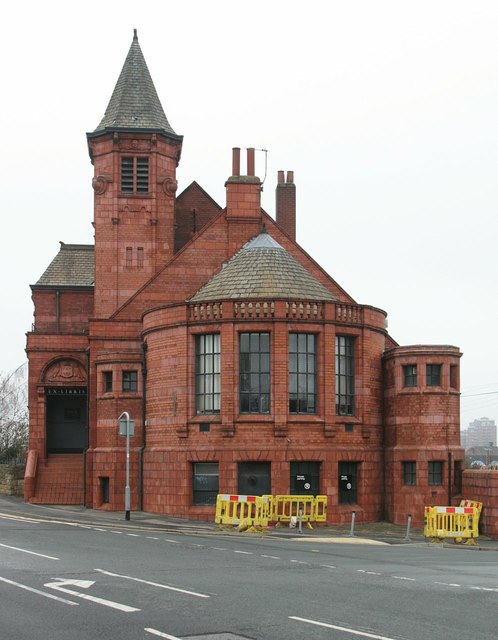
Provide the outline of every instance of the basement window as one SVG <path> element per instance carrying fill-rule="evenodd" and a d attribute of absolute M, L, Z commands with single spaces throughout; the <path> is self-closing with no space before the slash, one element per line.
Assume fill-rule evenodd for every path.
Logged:
<path fill-rule="evenodd" d="M 192 465 L 193 474 L 192 478 L 193 500 L 193 505 L 215 505 L 219 488 L 219 470 L 217 462 L 201 463 L 199 462 Z"/>

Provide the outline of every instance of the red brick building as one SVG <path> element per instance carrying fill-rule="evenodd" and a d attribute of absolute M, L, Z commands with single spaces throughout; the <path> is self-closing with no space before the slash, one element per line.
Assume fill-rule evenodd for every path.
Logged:
<path fill-rule="evenodd" d="M 182 151 L 182 137 L 174 132 L 163 111 L 135 34 L 132 44 L 102 122 L 87 137 L 93 173 L 95 246 L 65 244 L 33 288 L 34 326 L 27 339 L 30 373 L 30 442 L 25 481 L 25 500 L 47 503 L 83 503 L 91 508 L 124 509 L 125 439 L 119 436 L 118 418 L 125 410 L 135 422 L 130 461 L 131 508 L 188 518 L 213 519 L 216 493 L 327 494 L 329 522 L 347 522 L 355 509 L 358 521 L 405 521 L 409 512 L 420 525 L 424 505 L 457 500 L 464 454 L 459 442 L 459 349 L 452 346 L 399 346 L 387 332 L 385 311 L 358 303 L 295 242 L 296 190 L 292 171 L 278 173 L 275 220 L 260 207 L 261 181 L 255 174 L 255 151 L 248 148 L 245 174 L 241 170 L 240 149 L 232 150 L 232 175 L 226 179 L 226 205 L 218 205 L 195 181 L 177 196 L 176 168 Z"/>

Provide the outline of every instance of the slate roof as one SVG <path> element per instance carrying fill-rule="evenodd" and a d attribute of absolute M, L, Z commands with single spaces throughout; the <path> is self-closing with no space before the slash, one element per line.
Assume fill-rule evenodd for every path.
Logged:
<path fill-rule="evenodd" d="M 134 130 L 146 129 L 148 131 L 158 131 L 170 137 L 181 139 L 173 130 L 167 119 L 157 93 L 139 44 L 136 30 L 134 30 L 134 37 L 126 59 L 104 116 L 95 131 L 88 136 L 92 137 L 105 131 Z"/>
<path fill-rule="evenodd" d="M 226 299 L 295 299 L 317 301 L 337 301 L 336 297 L 300 264 L 275 240 L 264 230 L 263 232 L 244 246 L 212 279 L 190 298 L 190 302 L 205 302 Z"/>
<path fill-rule="evenodd" d="M 39 279 L 34 286 L 53 286 L 90 287 L 94 285 L 94 245 L 67 244 L 60 242 L 60 248 L 59 252 Z"/>

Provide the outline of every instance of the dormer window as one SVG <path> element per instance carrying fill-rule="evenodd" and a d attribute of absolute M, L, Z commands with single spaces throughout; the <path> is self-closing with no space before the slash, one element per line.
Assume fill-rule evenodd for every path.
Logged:
<path fill-rule="evenodd" d="M 121 160 L 121 193 L 136 194 L 149 193 L 149 159 L 141 157 L 123 157 Z"/>

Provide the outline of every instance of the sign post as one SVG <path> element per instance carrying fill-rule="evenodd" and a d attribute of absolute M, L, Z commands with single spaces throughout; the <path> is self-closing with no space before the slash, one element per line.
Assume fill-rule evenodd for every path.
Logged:
<path fill-rule="evenodd" d="M 119 432 L 120 436 L 126 436 L 126 473 L 125 496 L 125 520 L 130 520 L 130 474 L 129 470 L 130 460 L 130 436 L 134 436 L 134 421 L 130 419 L 129 413 L 125 411 L 119 416 Z"/>

